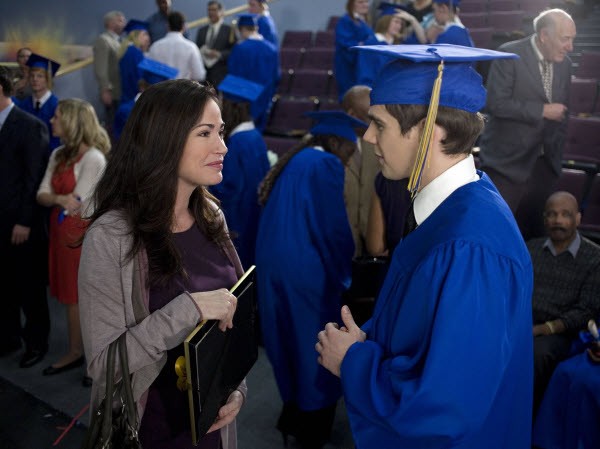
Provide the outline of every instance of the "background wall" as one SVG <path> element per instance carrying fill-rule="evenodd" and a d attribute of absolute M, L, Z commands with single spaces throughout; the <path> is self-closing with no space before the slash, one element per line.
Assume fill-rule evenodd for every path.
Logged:
<path fill-rule="evenodd" d="M 5 42 L 0 47 L 0 61 L 15 61 L 16 51 L 25 44 L 29 45 L 33 50 L 62 62 L 68 57 L 61 45 L 91 45 L 98 34 L 103 31 L 103 17 L 106 12 L 113 10 L 121 10 L 127 18 L 145 19 L 157 10 L 155 0 L 100 0 L 0 0 L 0 42 Z M 312 30 L 325 29 L 330 16 L 343 14 L 346 0 L 274 0 L 270 5 L 271 14 L 275 21 L 281 39 L 286 30 Z M 104 114 L 104 109 L 99 100 L 92 65 L 70 74 L 56 78 L 53 92 L 60 98 L 81 98 L 91 102 L 102 121 Z M 188 21 L 193 21 L 205 16 L 208 0 L 173 0 L 172 8 L 183 13 Z M 226 10 L 245 4 L 245 0 L 220 0 Z M 195 41 L 197 28 L 189 29 L 189 37 Z M 87 51 L 82 59 L 90 55 Z M 225 21 L 231 22 L 231 17 Z"/>
<path fill-rule="evenodd" d="M 129 18 L 144 19 L 156 11 L 155 0 L 106 0 L 102 1 L 94 0 L 1 0 L 0 5 L 0 41 L 6 41 L 19 36 L 40 36 L 45 34 L 52 39 L 60 38 L 63 43 L 70 44 L 89 45 L 103 29 L 102 18 L 105 13 L 111 10 L 121 10 Z M 324 29 L 330 15 L 340 15 L 344 10 L 346 0 L 275 0 L 269 7 L 281 34 L 287 29 Z M 195 20 L 206 15 L 206 5 L 208 0 L 173 0 L 173 9 L 182 12 L 188 21 Z M 244 0 L 221 0 L 226 10 L 244 4 Z M 195 38 L 196 29 L 190 31 L 191 38 Z"/>

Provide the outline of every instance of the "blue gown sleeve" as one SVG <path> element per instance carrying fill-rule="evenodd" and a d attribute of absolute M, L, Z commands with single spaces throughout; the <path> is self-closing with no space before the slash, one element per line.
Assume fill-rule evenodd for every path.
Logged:
<path fill-rule="evenodd" d="M 383 426 L 397 437 L 395 441 L 403 447 L 420 448 L 449 448 L 463 436 L 479 428 L 491 412 L 491 406 L 502 381 L 506 381 L 511 342 L 531 344 L 513 335 L 510 316 L 525 313 L 530 304 L 511 304 L 510 298 L 523 297 L 525 287 L 519 281 L 522 271 L 514 263 L 472 243 L 455 242 L 437 249 L 411 273 L 401 297 L 395 283 L 388 296 L 378 299 L 391 307 L 384 324 L 391 327 L 391 352 L 371 339 L 377 323 L 367 322 L 368 340 L 350 346 L 341 366 L 341 378 L 349 414 L 358 417 L 353 428 L 354 433 L 369 426 Z M 398 322 L 392 304 L 409 303 L 411 320 Z M 413 340 L 407 347 L 415 348 L 412 353 L 397 348 L 408 340 Z M 489 348 L 498 348 L 498 342 L 503 342 L 501 352 L 491 352 Z M 526 375 L 529 367 L 524 365 L 518 376 Z M 514 383 L 524 382 L 515 376 Z"/>

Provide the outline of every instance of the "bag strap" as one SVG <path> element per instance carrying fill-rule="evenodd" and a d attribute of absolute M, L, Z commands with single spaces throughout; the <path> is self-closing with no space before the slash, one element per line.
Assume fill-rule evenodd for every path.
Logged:
<path fill-rule="evenodd" d="M 108 438 L 112 431 L 111 424 L 112 426 L 112 399 L 114 394 L 115 374 L 115 352 L 117 348 L 118 340 L 114 340 L 109 346 L 107 358 L 106 383 L 104 406 L 104 414 L 105 418 L 102 423 L 101 436 Z"/>
<path fill-rule="evenodd" d="M 137 434 L 138 421 L 137 412 L 137 408 L 133 396 L 130 373 L 129 372 L 127 351 L 126 342 L 126 333 L 124 333 L 118 338 L 120 361 L 122 376 L 122 388 L 124 392 L 124 403 L 126 410 L 126 415 L 132 430 Z"/>

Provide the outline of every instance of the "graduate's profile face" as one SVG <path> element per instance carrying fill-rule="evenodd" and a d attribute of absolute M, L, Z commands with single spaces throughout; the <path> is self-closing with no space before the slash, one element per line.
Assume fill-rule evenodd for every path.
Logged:
<path fill-rule="evenodd" d="M 220 108 L 215 101 L 211 99 L 206 103 L 203 114 L 188 135 L 178 169 L 179 184 L 188 187 L 208 186 L 220 183 L 223 178 L 222 171 L 227 148 L 223 140 L 224 130 L 224 122 L 222 121 Z"/>
<path fill-rule="evenodd" d="M 384 105 L 376 105 L 369 108 L 369 117 L 371 121 L 367 130 L 363 137 L 366 141 L 375 145 L 375 154 L 381 166 L 381 170 L 384 177 L 393 180 L 398 180 L 409 177 L 415 161 L 419 142 L 419 127 L 415 126 L 404 135 L 401 132 L 399 123 L 387 110 Z"/>

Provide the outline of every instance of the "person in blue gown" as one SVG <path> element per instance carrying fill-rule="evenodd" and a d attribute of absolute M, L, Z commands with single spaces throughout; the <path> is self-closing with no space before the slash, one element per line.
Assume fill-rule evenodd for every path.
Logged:
<path fill-rule="evenodd" d="M 29 82 L 32 94 L 20 100 L 13 97 L 14 103 L 23 110 L 33 115 L 46 124 L 50 137 L 49 142 L 48 155 L 60 145 L 60 139 L 53 135 L 50 120 L 54 115 L 59 100 L 52 92 L 53 80 L 61 64 L 48 58 L 32 52 L 26 63 L 29 68 Z"/>
<path fill-rule="evenodd" d="M 340 111 L 325 111 L 310 113 L 318 122 L 310 130 L 312 138 L 283 155 L 265 177 L 259 192 L 259 199 L 264 206 L 260 219 L 256 248 L 256 259 L 259 313 L 264 347 L 273 369 L 278 388 L 284 404 L 277 426 L 284 436 L 293 435 L 304 448 L 320 448 L 328 440 L 341 390 L 339 380 L 315 363 L 314 335 L 327 321 L 335 319 L 342 302 L 341 295 L 350 285 L 354 243 L 344 204 L 344 167 L 355 150 L 357 138 L 354 129 L 366 124 Z"/>
<path fill-rule="evenodd" d="M 233 48 L 228 59 L 228 73 L 254 82 L 265 86 L 263 92 L 256 100 L 252 102 L 250 111 L 257 129 L 261 131 L 265 128 L 271 106 L 272 99 L 280 79 L 279 56 L 277 48 L 258 33 L 257 21 L 258 17 L 253 14 L 244 14 L 239 16 L 237 24 L 240 35 L 240 40 Z"/>
<path fill-rule="evenodd" d="M 375 34 L 367 39 L 363 45 L 387 45 L 398 44 L 404 40 L 403 31 L 404 22 L 411 24 L 412 28 L 416 34 L 424 37 L 424 31 L 416 19 L 405 11 L 398 5 L 385 2 L 381 2 L 379 6 L 381 13 L 375 25 Z M 389 58 L 384 55 L 380 55 L 366 52 L 360 52 L 356 55 L 357 61 L 356 68 L 357 72 L 356 77 L 356 83 L 359 85 L 365 85 L 371 87 L 376 76 L 386 63 L 389 62 Z"/>
<path fill-rule="evenodd" d="M 335 32 L 335 43 L 334 72 L 337 84 L 339 100 L 341 101 L 346 91 L 356 84 L 356 73 L 357 55 L 349 50 L 353 46 L 362 45 L 370 38 L 374 36 L 373 31 L 367 22 L 367 17 L 369 6 L 368 0 L 347 0 L 346 7 L 346 14 L 340 17 L 336 25 Z"/>
<path fill-rule="evenodd" d="M 476 170 L 471 150 L 483 126 L 483 117 L 478 112 L 485 104 L 485 92 L 481 78 L 471 66 L 474 61 L 499 58 L 516 58 L 514 54 L 453 46 L 424 45 L 360 46 L 359 51 L 383 52 L 394 58 L 379 74 L 371 91 L 370 124 L 363 138 L 374 145 L 385 178 L 397 180 L 407 178 L 413 202 L 407 214 L 403 238 L 395 248 L 385 281 L 377 298 L 372 318 L 359 329 L 346 305 L 341 310 L 342 327 L 331 321 L 316 336 L 319 363 L 341 379 L 345 402 L 356 448 L 501 449 L 529 448 L 531 441 L 532 383 L 533 362 L 531 336 L 533 272 L 529 254 L 510 210 L 486 174 Z"/>
<path fill-rule="evenodd" d="M 144 53 L 148 50 L 150 43 L 150 37 L 148 31 L 148 22 L 146 22 L 134 19 L 130 19 L 123 30 L 127 35 L 127 41 L 122 51 L 123 52 L 119 60 L 119 68 L 121 84 L 121 96 L 120 103 L 129 102 L 135 98 L 139 91 L 138 83 L 141 78 L 141 72 L 137 65 L 144 59 Z"/>
<path fill-rule="evenodd" d="M 422 28 L 425 32 L 425 37 L 416 32 L 409 36 L 405 42 L 407 44 L 413 44 L 420 43 L 449 44 L 474 47 L 474 44 L 468 30 L 461 22 L 458 15 L 458 9 L 460 0 L 433 0 L 432 4 L 433 8 L 433 13 L 424 17 L 422 24 Z"/>
<path fill-rule="evenodd" d="M 260 209 L 258 201 L 258 186 L 270 168 L 270 164 L 267 155 L 267 148 L 261 133 L 255 127 L 249 111 L 249 104 L 262 93 L 264 86 L 257 84 L 245 79 L 228 74 L 217 88 L 223 94 L 222 105 L 222 116 L 226 125 L 225 139 L 228 150 L 222 171 L 223 179 L 221 183 L 210 188 L 211 193 L 218 198 L 243 267 L 247 269 L 254 264 L 255 247 Z"/>
<path fill-rule="evenodd" d="M 271 43 L 276 47 L 279 46 L 277 29 L 274 20 L 270 14 L 268 5 L 266 0 L 248 0 L 248 12 L 252 14 L 256 14 L 257 16 L 258 33 L 263 36 L 263 38 Z"/>
<path fill-rule="evenodd" d="M 121 102 L 116 112 L 113 127 L 113 132 L 115 140 L 119 139 L 129 116 L 137 100 L 143 91 L 147 89 L 150 85 L 163 81 L 175 78 L 178 72 L 176 68 L 172 67 L 149 58 L 145 58 L 137 65 L 140 75 L 138 82 L 138 91 L 134 98 L 126 102 Z"/>
<path fill-rule="evenodd" d="M 535 447 L 542 449 L 596 449 L 600 444 L 600 342 L 596 341 L 584 352 L 576 355 L 560 363 L 553 374 L 538 412 L 533 430 L 533 443 Z"/>

